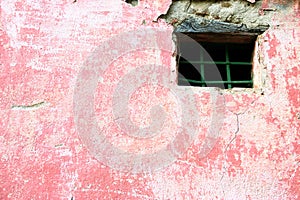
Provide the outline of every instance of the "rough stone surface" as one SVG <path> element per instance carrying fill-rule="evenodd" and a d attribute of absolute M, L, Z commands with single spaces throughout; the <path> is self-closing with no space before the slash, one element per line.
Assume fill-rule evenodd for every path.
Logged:
<path fill-rule="evenodd" d="M 198 155 L 204 142 L 202 137 L 208 132 L 213 108 L 210 102 L 212 98 L 208 89 L 195 88 L 195 101 L 201 124 L 197 129 L 199 134 L 189 149 L 175 162 L 162 170 L 149 173 L 132 174 L 115 170 L 100 162 L 90 153 L 89 148 L 79 136 L 74 122 L 73 99 L 77 78 L 82 66 L 89 56 L 97 47 L 108 39 L 121 33 L 143 27 L 158 27 L 169 30 L 174 28 L 157 17 L 168 12 L 171 1 L 140 0 L 136 7 L 121 1 L 69 0 L 36 1 L 26 0 L 0 0 L 0 6 L 0 182 L 0 199 L 199 199 L 300 199 L 300 92 L 300 42 L 299 1 L 290 2 L 278 0 L 269 1 L 265 9 L 274 5 L 277 11 L 266 11 L 266 21 L 256 13 L 261 1 L 249 6 L 245 0 L 241 6 L 235 1 L 228 1 L 233 5 L 229 7 L 220 6 L 226 1 L 219 1 L 215 4 L 206 3 L 208 15 L 203 17 L 214 19 L 219 16 L 218 20 L 257 25 L 267 23 L 271 27 L 258 38 L 253 62 L 254 70 L 254 88 L 242 90 L 222 90 L 222 99 L 225 105 L 224 123 L 213 149 L 207 156 Z M 121 148 L 132 152 L 144 147 L 131 138 L 121 134 L 112 117 L 112 102 L 105 97 L 113 96 L 114 89 L 119 81 L 133 69 L 139 66 L 155 62 L 166 66 L 171 72 L 175 70 L 175 58 L 170 53 L 153 51 L 149 50 L 128 52 L 112 62 L 99 83 L 95 97 L 96 101 L 95 110 L 100 126 L 106 128 L 105 132 L 112 144 L 119 144 Z M 132 111 L 131 120 L 142 127 L 149 124 L 151 113 L 149 107 L 158 102 L 163 102 L 163 107 L 169 114 L 166 128 L 175 129 L 178 121 L 177 114 L 180 110 L 172 93 L 161 88 L 142 87 L 131 96 L 129 104 Z M 195 12 L 204 12 L 194 2 L 187 13 L 182 12 L 187 4 L 183 2 L 174 2 L 171 12 L 186 17 Z M 174 136 L 166 129 L 164 134 L 153 145 L 158 148 Z M 171 35 L 155 42 L 158 46 L 173 39 Z M 117 43 L 111 45 L 112 53 L 118 47 Z M 177 23 L 174 17 L 166 19 L 170 22 Z M 151 152 L 156 148 L 145 148 Z M 172 80 L 177 79 L 173 72 Z M 146 37 L 138 41 L 147 41 Z"/>
<path fill-rule="evenodd" d="M 250 28 L 254 28 L 260 26 L 268 26 L 271 22 L 272 16 L 278 12 L 286 12 L 282 9 L 276 10 L 277 6 L 272 7 L 267 11 L 263 11 L 262 0 L 254 4 L 241 0 L 217 1 L 208 0 L 200 1 L 192 1 L 184 0 L 182 1 L 174 1 L 167 14 L 168 15 L 163 16 L 168 22 L 176 26 L 191 17 L 202 18 L 209 20 L 214 20 L 223 22 L 227 22 L 237 24 L 243 24 Z"/>
<path fill-rule="evenodd" d="M 204 18 L 192 17 L 189 18 L 184 20 L 183 22 L 176 26 L 175 31 L 175 32 L 188 33 L 250 33 L 259 35 L 265 31 L 269 28 L 269 25 L 261 25 L 254 27 L 247 27 L 247 25 L 243 24 L 236 24 L 225 22 L 213 20 L 208 20 Z"/>

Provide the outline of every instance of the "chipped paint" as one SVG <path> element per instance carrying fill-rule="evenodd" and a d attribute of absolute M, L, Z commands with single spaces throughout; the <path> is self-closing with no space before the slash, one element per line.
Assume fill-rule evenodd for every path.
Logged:
<path fill-rule="evenodd" d="M 171 0 L 156 1 L 142 0 L 134 7 L 120 0 L 111 1 L 81 0 L 30 1 L 2 0 L 0 10 L 0 180 L 0 199 L 205 199 L 300 199 L 300 91 L 300 61 L 299 57 L 300 43 L 299 1 L 266 0 L 262 2 L 262 9 L 276 8 L 270 28 L 259 39 L 255 64 L 255 72 L 260 73 L 260 67 L 264 69 L 265 77 L 255 79 L 257 88 L 244 90 L 223 90 L 221 99 L 225 106 L 224 124 L 212 149 L 204 157 L 201 151 L 206 142 L 205 137 L 210 129 L 211 116 L 214 111 L 211 94 L 207 88 L 193 88 L 200 125 L 196 127 L 198 134 L 190 148 L 178 160 L 162 170 L 149 173 L 137 173 L 121 172 L 98 161 L 91 153 L 78 134 L 74 120 L 73 99 L 77 76 L 86 58 L 101 44 L 116 35 L 143 27 L 158 27 L 171 31 L 172 27 L 159 17 L 167 12 L 172 2 Z M 163 107 L 169 114 L 167 124 L 158 142 L 142 143 L 123 134 L 114 122 L 112 112 L 112 100 L 105 101 L 114 91 L 118 82 L 131 71 L 138 67 L 151 63 L 167 66 L 171 71 L 176 69 L 176 61 L 170 52 L 147 50 L 140 50 L 121 55 L 112 62 L 98 82 L 98 89 L 95 95 L 95 111 L 100 126 L 106 128 L 106 133 L 111 142 L 124 149 L 137 151 L 141 148 L 148 152 L 154 151 L 169 142 L 180 120 L 181 107 L 176 100 L 176 95 L 163 87 L 141 87 L 132 94 L 129 101 L 131 119 L 136 125 L 145 126 L 151 123 L 151 105 L 163 102 Z M 155 40 L 155 46 L 161 47 L 172 40 L 171 36 Z M 177 73 L 171 73 L 171 84 L 175 83 Z M 259 1 L 247 0 L 255 5 Z M 148 41 L 146 37 L 139 41 Z M 284 12 L 279 12 L 284 6 Z"/>

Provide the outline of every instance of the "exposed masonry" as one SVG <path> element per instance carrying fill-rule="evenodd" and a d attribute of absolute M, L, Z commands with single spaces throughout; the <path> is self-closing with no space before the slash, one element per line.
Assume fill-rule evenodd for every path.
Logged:
<path fill-rule="evenodd" d="M 269 26 L 273 14 L 277 12 L 276 7 L 266 9 L 262 9 L 262 1 L 258 1 L 255 3 L 250 3 L 244 0 L 219 0 L 221 1 L 209 0 L 200 1 L 192 0 L 174 0 L 168 11 L 166 15 L 159 17 L 165 19 L 168 23 L 172 24 L 175 28 L 179 28 L 190 21 L 197 21 L 201 24 L 206 24 L 213 23 L 217 25 L 223 22 L 225 23 L 232 24 L 243 27 L 245 29 L 262 29 L 262 31 L 266 30 Z"/>

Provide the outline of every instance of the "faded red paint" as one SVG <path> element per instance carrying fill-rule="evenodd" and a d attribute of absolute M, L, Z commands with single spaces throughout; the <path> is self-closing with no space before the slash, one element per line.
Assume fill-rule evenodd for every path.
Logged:
<path fill-rule="evenodd" d="M 0 199 L 198 199 L 300 199 L 300 121 L 298 117 L 300 110 L 300 63 L 299 54 L 300 46 L 299 1 L 295 0 L 290 5 L 283 1 L 263 1 L 263 8 L 278 4 L 293 6 L 294 13 L 289 13 L 285 16 L 274 16 L 274 24 L 262 38 L 263 43 L 258 45 L 263 62 L 261 67 L 266 67 L 267 77 L 263 86 L 263 96 L 258 88 L 251 91 L 223 91 L 224 101 L 226 108 L 224 124 L 214 147 L 206 157 L 200 154 L 210 123 L 212 110 L 210 93 L 198 88 L 194 95 L 201 123 L 199 127 L 195 127 L 199 132 L 194 143 L 181 158 L 165 169 L 147 174 L 134 174 L 117 171 L 106 166 L 94 158 L 79 137 L 74 123 L 73 108 L 73 93 L 78 73 L 86 58 L 104 41 L 115 35 L 141 27 L 160 27 L 171 31 L 171 26 L 156 18 L 168 10 L 172 0 L 156 1 L 142 0 L 134 7 L 122 1 L 63 1 L 59 0 L 34 2 L 33 1 L 1 0 L 0 57 Z M 175 59 L 168 51 L 156 53 L 150 50 L 130 52 L 113 61 L 105 73 L 104 81 L 98 85 L 104 95 L 111 96 L 118 82 L 132 69 L 152 62 L 161 64 L 175 71 Z M 165 102 L 164 108 L 176 115 L 178 107 L 168 89 L 149 87 L 139 89 L 131 97 L 130 103 L 132 110 L 132 120 L 137 123 L 149 123 L 149 114 L 147 107 L 159 102 Z M 104 127 L 114 134 L 106 136 L 112 141 L 122 143 L 129 136 L 124 136 L 112 119 L 111 113 L 112 101 L 105 101 L 105 96 L 96 94 L 96 114 L 108 113 L 98 120 L 107 122 Z M 124 144 L 123 148 L 134 151 L 148 144 L 135 141 L 130 145 Z M 171 40 L 171 36 L 162 40 L 156 40 L 157 46 L 162 47 L 164 42 Z M 161 137 L 160 142 L 170 140 L 171 134 Z M 172 84 L 175 84 L 176 74 L 171 72 Z M 172 128 L 176 129 L 176 122 L 170 122 Z M 42 102 L 40 107 L 29 107 Z"/>
<path fill-rule="evenodd" d="M 266 36 L 269 38 L 269 45 L 270 43 L 268 53 L 269 58 L 274 58 L 272 57 L 277 56 L 277 49 L 280 44 L 280 39 L 270 35 Z"/>
<path fill-rule="evenodd" d="M 295 64 L 296 66 L 287 71 L 285 76 L 286 78 L 285 82 L 286 81 L 288 85 L 287 84 L 287 89 L 289 96 L 290 101 L 292 105 L 296 108 L 300 108 L 300 95 L 299 90 L 300 84 L 298 80 L 299 80 L 300 76 L 299 77 L 300 72 L 299 65 L 298 66 L 296 62 Z M 295 59 L 296 61 L 296 58 Z"/>

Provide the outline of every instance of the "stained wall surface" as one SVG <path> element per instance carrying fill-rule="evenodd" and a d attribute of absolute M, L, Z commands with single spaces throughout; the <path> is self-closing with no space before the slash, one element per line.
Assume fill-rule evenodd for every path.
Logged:
<path fill-rule="evenodd" d="M 270 0 L 261 2 L 261 16 L 266 12 L 274 12 L 270 16 L 270 28 L 258 38 L 253 60 L 255 88 L 245 90 L 218 90 L 206 88 L 177 88 L 176 83 L 176 66 L 175 45 L 172 39 L 173 26 L 160 17 L 168 12 L 172 0 L 140 0 L 135 7 L 121 0 L 79 0 L 75 1 L 65 0 L 39 1 L 21 0 L 0 0 L 0 49 L 0 199 L 231 199 L 300 199 L 300 20 L 299 1 Z M 141 135 L 133 128 L 150 126 L 150 130 L 140 134 L 158 132 L 155 136 Z M 94 121 L 83 121 L 92 114 L 96 116 Z M 101 131 L 92 130 L 95 121 Z M 158 152 L 162 149 L 166 150 L 161 158 Z M 124 155 L 117 152 L 130 152 Z M 149 66 L 154 64 L 162 67 Z M 108 64 L 103 68 L 98 66 Z"/>

